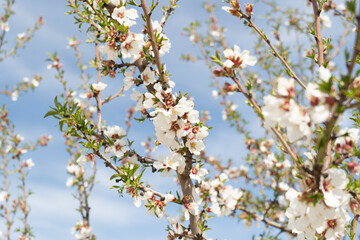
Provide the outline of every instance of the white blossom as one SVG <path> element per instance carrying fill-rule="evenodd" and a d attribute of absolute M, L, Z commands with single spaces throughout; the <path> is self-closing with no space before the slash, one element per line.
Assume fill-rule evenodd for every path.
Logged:
<path fill-rule="evenodd" d="M 240 66 L 242 68 L 246 67 L 246 65 L 253 66 L 256 64 L 257 60 L 255 56 L 251 56 L 248 50 L 245 50 L 241 52 L 240 47 L 236 45 L 234 45 L 234 49 L 225 49 L 223 52 L 226 59 L 231 61 L 235 67 L 239 67 Z M 230 63 L 228 63 L 226 64 L 232 67 Z"/>
<path fill-rule="evenodd" d="M 109 128 L 108 126 L 104 132 L 105 135 L 109 138 L 115 140 L 120 138 L 126 135 L 126 131 L 123 128 L 116 125 L 110 127 Z"/>
<path fill-rule="evenodd" d="M 107 84 L 100 82 L 96 83 L 94 83 L 93 82 L 92 87 L 94 90 L 95 91 L 99 92 L 103 90 L 107 87 Z"/>
<path fill-rule="evenodd" d="M 126 152 L 130 150 L 130 149 L 127 145 L 126 147 L 126 143 L 124 139 L 117 139 L 112 146 L 106 148 L 105 151 L 106 152 L 110 152 L 116 156 L 116 157 L 121 158 L 123 157 Z"/>
<path fill-rule="evenodd" d="M 2 30 L 6 32 L 8 32 L 10 29 L 8 22 L 4 22 L 0 21 L 0 30 Z"/>
<path fill-rule="evenodd" d="M 331 28 L 332 25 L 330 17 L 322 12 L 321 12 L 320 16 L 320 20 L 322 24 L 322 26 L 324 26 L 326 28 Z"/>
<path fill-rule="evenodd" d="M 138 16 L 136 9 L 127 9 L 123 6 L 119 8 L 115 8 L 112 13 L 112 18 L 116 20 L 121 24 L 125 26 L 130 27 L 136 24 L 136 22 L 134 21 L 132 21 L 139 17 Z"/>
<path fill-rule="evenodd" d="M 131 58 L 133 62 L 134 61 L 141 57 L 142 50 L 145 43 L 143 34 L 140 34 L 130 33 L 127 37 L 125 41 L 121 44 L 121 51 L 123 58 Z"/>
<path fill-rule="evenodd" d="M 35 163 L 31 160 L 33 159 L 30 158 L 28 159 L 24 162 L 24 166 L 28 168 L 29 169 L 31 169 L 34 165 L 35 167 Z"/>
<path fill-rule="evenodd" d="M 331 77 L 331 75 L 330 70 L 325 68 L 322 66 L 321 65 L 318 71 L 319 71 L 319 78 L 323 81 L 328 82 Z"/>
<path fill-rule="evenodd" d="M 324 200 L 327 206 L 332 207 L 338 207 L 341 205 L 347 204 L 349 200 L 350 196 L 344 190 L 347 185 L 349 181 L 346 173 L 344 170 L 335 168 L 331 168 L 324 172 L 328 175 L 325 179 L 323 176 L 321 177 L 320 188 L 324 195 Z"/>
<path fill-rule="evenodd" d="M 66 182 L 66 186 L 69 187 L 73 186 L 75 182 L 75 179 L 72 177 L 68 177 Z"/>
<path fill-rule="evenodd" d="M 100 53 L 108 55 L 107 56 L 107 60 L 109 60 L 116 61 L 116 60 L 118 56 L 118 50 L 114 49 L 115 48 L 108 45 L 110 44 L 105 44 L 107 45 L 103 45 L 99 46 L 99 49 Z"/>
<path fill-rule="evenodd" d="M 141 74 L 141 79 L 143 80 L 144 84 L 144 86 L 149 86 L 147 85 L 151 84 L 155 83 L 156 79 L 155 78 L 155 72 L 151 70 L 149 66 L 147 66 L 143 72 Z"/>
<path fill-rule="evenodd" d="M 19 94 L 17 90 L 16 90 L 11 93 L 11 97 L 12 101 L 17 101 L 17 100 L 19 96 Z"/>
<path fill-rule="evenodd" d="M 130 89 L 134 83 L 135 79 L 134 80 L 133 73 L 131 71 L 127 71 L 125 72 L 124 85 L 124 90 L 126 91 Z"/>
<path fill-rule="evenodd" d="M 200 182 L 204 179 L 205 175 L 209 174 L 208 173 L 208 172 L 209 171 L 204 168 L 199 166 L 201 165 L 197 164 L 196 165 L 192 167 L 190 174 L 190 178 L 194 180 L 196 180 Z"/>
<path fill-rule="evenodd" d="M 0 194 L 0 202 L 2 202 L 6 200 L 8 196 L 8 193 L 5 191 L 1 191 Z"/>

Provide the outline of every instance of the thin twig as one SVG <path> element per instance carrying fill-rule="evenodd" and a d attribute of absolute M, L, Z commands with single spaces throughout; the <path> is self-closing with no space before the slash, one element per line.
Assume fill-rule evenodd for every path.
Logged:
<path fill-rule="evenodd" d="M 169 3 L 171 4 L 164 10 L 164 12 L 163 16 L 160 22 L 161 29 L 162 28 L 163 28 L 168 18 L 172 13 L 173 15 L 173 13 L 175 9 L 175 8 L 171 6 L 175 5 L 178 1 L 179 0 L 173 0 Z"/>
<path fill-rule="evenodd" d="M 243 13 L 241 9 L 238 9 L 239 13 L 248 21 L 248 26 L 254 29 L 260 36 L 268 45 L 273 51 L 276 57 L 278 57 L 283 64 L 290 73 L 293 78 L 305 89 L 306 89 L 306 87 L 302 81 L 298 78 L 288 63 L 278 52 L 271 42 L 267 37 L 263 31 L 259 29 L 251 19 L 251 17 Z"/>
<path fill-rule="evenodd" d="M 164 85 L 167 86 L 163 69 L 161 61 L 159 52 L 154 33 L 152 23 L 147 6 L 145 0 L 141 0 L 141 6 L 143 10 L 145 16 L 148 33 L 149 34 L 153 52 L 154 53 L 155 61 L 156 65 L 158 69 L 160 82 Z"/>

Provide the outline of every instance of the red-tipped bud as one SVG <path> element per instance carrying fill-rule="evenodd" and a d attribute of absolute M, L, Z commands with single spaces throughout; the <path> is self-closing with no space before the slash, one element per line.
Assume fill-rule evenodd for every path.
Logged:
<path fill-rule="evenodd" d="M 230 5 L 235 9 L 239 9 L 240 8 L 240 4 L 239 4 L 238 0 L 230 0 Z"/>
<path fill-rule="evenodd" d="M 253 4 L 248 3 L 246 4 L 245 5 L 246 14 L 250 16 L 253 15 Z"/>
<path fill-rule="evenodd" d="M 357 173 L 359 169 L 359 165 L 358 165 L 354 162 L 349 162 L 348 164 L 347 162 L 347 167 L 350 173 L 353 174 Z"/>
<path fill-rule="evenodd" d="M 111 71 L 109 75 L 111 78 L 115 78 L 116 74 L 116 72 L 115 71 Z"/>
<path fill-rule="evenodd" d="M 224 74 L 223 70 L 217 67 L 216 67 L 214 71 L 213 69 L 213 73 L 216 77 L 220 77 L 224 76 Z"/>

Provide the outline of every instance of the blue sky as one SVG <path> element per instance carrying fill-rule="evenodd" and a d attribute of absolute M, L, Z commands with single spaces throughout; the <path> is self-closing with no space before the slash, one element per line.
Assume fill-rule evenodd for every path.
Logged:
<path fill-rule="evenodd" d="M 19 51 L 19 56 L 12 57 L 0 63 L 0 90 L 7 84 L 10 88 L 17 82 L 36 73 L 44 77 L 38 89 L 21 97 L 15 103 L 5 96 L 0 96 L 0 104 L 6 104 L 10 111 L 9 116 L 16 125 L 17 131 L 28 140 L 34 140 L 43 134 L 52 135 L 53 140 L 48 147 L 26 154 L 25 158 L 32 157 L 36 165 L 30 172 L 28 185 L 34 193 L 30 198 L 31 209 L 30 223 L 38 240 L 49 240 L 72 239 L 69 229 L 81 218 L 75 210 L 77 202 L 71 195 L 73 191 L 65 186 L 68 156 L 63 145 L 64 140 L 58 129 L 55 119 L 42 119 L 52 103 L 54 96 L 61 93 L 61 86 L 54 77 L 54 71 L 47 70 L 46 53 L 57 51 L 66 71 L 65 76 L 70 85 L 75 86 L 81 82 L 80 74 L 75 65 L 75 59 L 73 51 L 67 48 L 67 38 L 77 34 L 83 41 L 85 32 L 79 33 L 71 16 L 63 14 L 67 11 L 66 1 L 52 0 L 35 0 L 33 1 L 17 1 L 14 7 L 16 14 L 9 22 L 10 28 L 7 38 L 11 47 L 11 40 L 16 38 L 16 34 L 32 26 L 38 16 L 43 15 L 45 24 L 36 34 L 26 48 Z M 214 127 L 206 141 L 209 155 L 221 156 L 225 160 L 232 157 L 236 166 L 241 165 L 241 156 L 244 156 L 244 146 L 242 138 L 221 119 L 221 110 L 217 100 L 212 99 L 210 74 L 203 62 L 188 63 L 179 59 L 182 53 L 191 52 L 200 55 L 196 48 L 185 37 L 181 36 L 182 29 L 195 19 L 202 21 L 207 18 L 207 14 L 201 7 L 203 1 L 179 1 L 180 6 L 166 24 L 165 31 L 172 42 L 171 52 L 163 60 L 177 85 L 175 91 L 190 92 L 195 99 L 196 109 L 201 110 L 209 110 L 212 118 L 209 125 Z M 101 167 L 97 176 L 97 184 L 90 200 L 92 208 L 91 217 L 91 225 L 98 238 L 108 240 L 125 239 L 129 240 L 142 239 L 150 240 L 165 239 L 166 220 L 159 220 L 146 214 L 143 207 L 136 209 L 129 197 L 120 198 L 115 191 L 109 189 L 111 185 L 109 178 L 113 171 Z M 222 239 L 240 239 L 250 239 L 252 234 L 257 229 L 251 228 L 249 232 L 236 219 L 222 218 L 210 221 L 211 230 L 207 236 Z M 226 35 L 231 47 L 235 43 L 243 49 L 251 49 L 254 39 L 243 25 L 221 10 L 217 10 L 221 24 L 228 28 Z M 104 109 L 104 118 L 109 126 L 115 124 L 124 126 L 126 106 L 131 103 L 127 96 L 119 98 Z M 140 141 L 154 132 L 150 124 L 141 125 L 135 124 L 130 131 L 129 138 L 135 140 L 135 147 L 140 148 Z M 167 179 L 152 177 L 150 182 L 154 188 L 165 191 L 176 187 L 169 188 Z M 259 134 L 263 133 L 252 111 L 246 110 L 245 113 L 251 121 L 250 128 Z M 93 55 L 92 48 L 83 44 L 79 47 L 88 61 Z M 240 108 L 247 108 L 242 97 L 233 97 Z M 116 87 L 122 86 L 121 81 L 103 79 L 110 85 Z M 300 8 L 304 6 L 304 1 L 296 1 Z M 284 41 L 291 42 L 292 35 Z M 261 10 L 255 9 L 255 13 Z"/>

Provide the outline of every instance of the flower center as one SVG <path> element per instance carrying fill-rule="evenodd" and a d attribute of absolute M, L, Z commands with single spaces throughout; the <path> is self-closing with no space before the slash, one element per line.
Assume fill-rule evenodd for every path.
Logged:
<path fill-rule="evenodd" d="M 332 219 L 327 221 L 327 226 L 330 228 L 334 229 L 337 225 L 336 219 Z"/>

